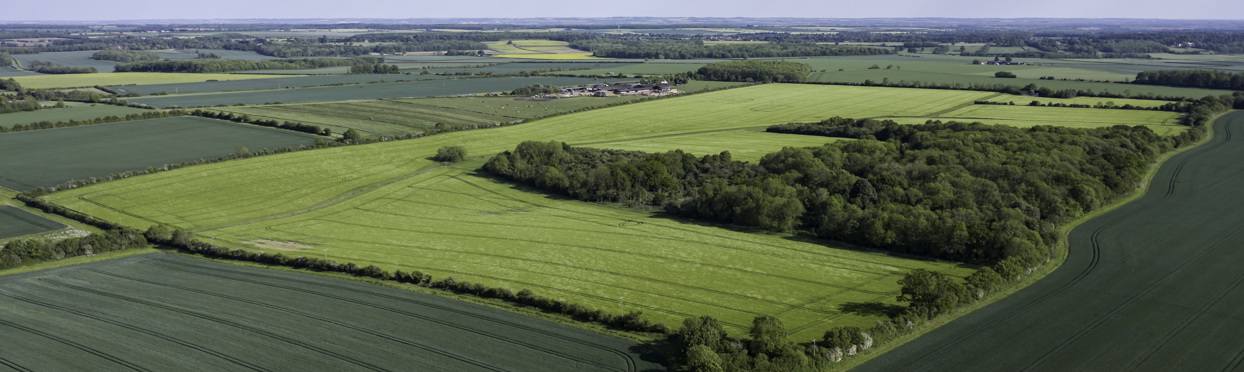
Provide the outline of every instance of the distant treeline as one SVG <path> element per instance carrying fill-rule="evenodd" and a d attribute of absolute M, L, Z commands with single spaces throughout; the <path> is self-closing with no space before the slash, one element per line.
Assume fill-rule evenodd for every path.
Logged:
<path fill-rule="evenodd" d="M 124 227 L 116 227 L 101 233 L 91 234 L 84 237 L 70 238 L 57 241 L 51 241 L 44 239 L 32 239 L 12 240 L 0 247 L 0 270 L 25 265 L 46 261 L 58 260 L 71 257 L 86 256 L 108 252 L 147 247 L 148 243 L 141 231 Z"/>
<path fill-rule="evenodd" d="M 66 66 L 51 62 L 45 61 L 31 60 L 25 67 L 30 70 L 40 73 L 47 74 L 71 74 L 92 73 L 96 73 L 97 69 L 93 67 L 71 66 Z"/>
<path fill-rule="evenodd" d="M 324 136 L 331 136 L 332 132 L 331 128 L 321 128 L 317 126 L 296 122 L 287 121 L 281 122 L 269 119 L 255 119 L 246 114 L 237 115 L 229 112 L 196 109 L 193 111 L 189 112 L 190 115 L 207 118 L 232 121 L 240 123 L 250 124 L 288 130 L 317 135 Z"/>
<path fill-rule="evenodd" d="M 1244 91 L 1244 72 L 1234 73 L 1230 72 L 1207 70 L 1161 70 L 1159 71 L 1145 71 L 1138 73 L 1133 83 L 1139 84 L 1173 86 Z"/>
<path fill-rule="evenodd" d="M 116 65 L 115 72 L 169 72 L 192 73 L 215 73 L 250 70 L 312 69 L 326 67 L 341 66 L 372 65 L 382 63 L 384 59 L 377 57 L 356 57 L 348 59 L 332 58 L 266 60 L 215 60 L 211 59 L 164 61 L 149 61 Z"/>
<path fill-rule="evenodd" d="M 808 43 L 725 44 L 717 45 L 706 45 L 699 40 L 644 39 L 584 39 L 571 42 L 569 47 L 592 52 L 595 57 L 618 58 L 672 59 L 725 58 L 744 58 L 822 56 L 868 55 L 893 54 L 892 50 L 885 48 L 827 45 Z"/>
<path fill-rule="evenodd" d="M 819 237 L 914 254 L 972 262 L 994 262 L 1026 252 L 1044 252 L 1056 238 L 1053 227 L 1134 191 L 1146 167 L 1163 151 L 1197 140 L 1205 131 L 1193 129 L 1178 137 L 1163 137 L 1142 126 L 1081 129 L 1043 126 L 1025 129 L 1003 126 L 935 122 L 911 126 L 882 121 L 833 118 L 820 123 L 774 126 L 769 131 L 878 140 L 833 142 L 817 148 L 789 148 L 766 156 L 757 164 L 733 161 L 728 153 L 697 158 L 679 151 L 660 154 L 570 147 L 561 143 L 526 142 L 491 159 L 482 169 L 530 185 L 580 199 L 662 207 L 670 213 L 777 231 L 800 231 Z"/>
<path fill-rule="evenodd" d="M 122 116 L 112 115 L 93 119 L 79 120 L 75 119 L 58 121 L 57 122 L 43 121 L 25 124 L 15 124 L 8 128 L 0 126 L 0 133 L 25 131 L 60 128 L 110 123 L 140 120 L 182 116 L 188 114 L 184 111 L 180 110 L 171 110 L 167 111 L 153 111 L 129 114 Z"/>
<path fill-rule="evenodd" d="M 802 63 L 771 60 L 745 60 L 741 61 L 727 61 L 707 64 L 696 71 L 694 78 L 702 80 L 723 81 L 793 83 L 804 82 L 812 70 L 810 66 Z"/>
<path fill-rule="evenodd" d="M 98 51 L 92 54 L 91 59 L 121 62 L 134 62 L 159 60 L 163 57 L 157 53 L 143 50 L 130 50 L 108 49 L 106 50 Z"/>
<path fill-rule="evenodd" d="M 401 72 L 400 68 L 396 65 L 374 64 L 359 64 L 351 67 L 349 73 L 352 74 L 400 74 Z"/>

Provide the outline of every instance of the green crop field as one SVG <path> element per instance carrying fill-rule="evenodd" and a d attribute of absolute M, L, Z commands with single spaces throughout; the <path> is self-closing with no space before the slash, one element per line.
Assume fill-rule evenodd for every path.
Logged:
<path fill-rule="evenodd" d="M 288 78 L 288 75 L 231 74 L 165 73 L 129 72 L 121 73 L 70 74 L 26 76 L 13 77 L 25 88 L 39 89 L 44 88 L 66 88 L 100 86 L 164 84 L 204 82 L 211 80 L 239 80 L 277 78 Z"/>
<path fill-rule="evenodd" d="M 974 65 L 970 61 L 982 57 L 963 57 L 938 55 L 922 56 L 884 56 L 790 59 L 797 62 L 809 64 L 814 71 L 807 80 L 815 82 L 863 83 L 867 81 L 878 83 L 924 82 L 968 85 L 973 84 L 1003 84 L 1021 86 L 1032 84 L 1053 89 L 1072 89 L 1125 94 L 1149 94 L 1193 98 L 1199 98 L 1209 95 L 1230 94 L 1230 91 L 1219 90 L 1079 81 L 1074 79 L 1097 80 L 1120 82 L 1135 78 L 1135 68 L 1114 72 L 1123 65 L 1060 60 L 1018 59 L 1039 65 L 1010 66 Z M 1019 78 L 999 78 L 992 76 L 999 71 L 1014 72 Z M 1047 76 L 1066 80 L 1040 80 Z M 879 69 L 868 69 L 875 64 Z"/>
<path fill-rule="evenodd" d="M 206 370 L 433 370 L 644 371 L 661 368 L 643 357 L 638 344 L 505 311 L 431 295 L 330 278 L 213 263 L 169 254 L 153 253 L 43 271 L 0 277 L 0 347 L 0 360 L 6 365 L 46 371 L 91 370 L 183 370 L 189 367 Z"/>
<path fill-rule="evenodd" d="M 522 86 L 538 84 L 565 86 L 595 83 L 594 79 L 567 77 L 530 77 L 526 78 L 512 77 L 510 78 L 485 78 L 379 83 L 374 84 L 316 87 L 262 91 L 192 94 L 134 98 L 131 102 L 143 103 L 159 107 L 179 106 L 184 107 L 244 104 L 320 102 L 326 101 L 424 97 L 478 94 L 492 92 L 506 92 Z M 404 75 L 394 76 L 399 79 Z"/>
<path fill-rule="evenodd" d="M 676 149 L 695 154 L 710 154 L 715 150 L 721 150 L 723 143 L 729 143 L 733 160 L 757 162 L 765 155 L 784 147 L 813 147 L 844 139 L 828 137 L 765 132 L 762 128 L 755 128 L 691 133 L 630 140 L 582 143 L 578 145 L 598 148 L 653 152 L 664 152 Z"/>
<path fill-rule="evenodd" d="M 617 65 L 605 65 L 587 70 L 563 71 L 556 73 L 561 74 L 569 74 L 586 76 L 595 75 L 606 75 L 610 73 L 630 75 L 669 75 L 687 72 L 693 72 L 708 63 L 670 63 L 648 62 L 648 63 Z"/>
<path fill-rule="evenodd" d="M 1019 105 L 1015 106 L 1005 105 L 970 105 L 935 116 L 913 117 L 883 117 L 905 124 L 923 123 L 927 120 L 978 122 L 989 124 L 1001 124 L 1022 127 L 1041 125 L 1049 125 L 1073 127 L 1097 127 L 1119 125 L 1140 125 L 1148 127 L 1157 133 L 1165 135 L 1178 135 L 1189 128 L 1179 123 L 1180 113 L 1157 111 L 1079 108 L 1038 107 Z"/>
<path fill-rule="evenodd" d="M 527 71 L 551 71 L 558 74 L 573 74 L 582 69 L 598 69 L 619 68 L 637 63 L 631 62 L 602 62 L 523 62 L 503 63 L 482 67 L 440 68 L 429 69 L 433 73 L 447 73 L 468 72 L 478 74 L 487 73 L 500 74 L 515 73 Z"/>
<path fill-rule="evenodd" d="M 272 90 L 310 87 L 340 84 L 357 84 L 370 83 L 443 79 L 447 77 L 434 75 L 327 75 L 320 76 L 279 77 L 258 79 L 215 81 L 198 81 L 178 83 L 116 86 L 108 87 L 122 94 L 133 93 L 148 95 L 158 92 L 165 92 L 171 94 L 180 94 L 222 92 L 257 90 Z"/>
<path fill-rule="evenodd" d="M 283 121 L 296 121 L 331 128 L 337 134 L 352 128 L 370 137 L 424 132 L 442 122 L 454 128 L 492 126 L 588 108 L 616 104 L 645 98 L 641 96 L 621 96 L 617 97 L 585 97 L 538 101 L 511 97 L 459 97 L 361 101 L 346 103 L 322 103 L 254 106 L 220 108 L 216 110 L 249 115 L 256 118 L 273 119 Z"/>
<path fill-rule="evenodd" d="M 1158 107 L 1165 104 L 1170 103 L 1170 101 L 1117 98 L 1095 97 L 1055 98 L 1043 97 L 1037 97 L 1014 95 L 1001 95 L 990 99 L 987 101 L 996 102 L 1013 103 L 1017 105 L 1026 105 L 1034 101 L 1044 104 L 1060 104 L 1097 105 L 1112 104 L 1117 106 L 1130 105 L 1138 107 Z"/>
<path fill-rule="evenodd" d="M 56 185 L 74 179 L 105 176 L 115 173 L 226 155 L 243 146 L 251 150 L 313 144 L 314 136 L 279 130 L 192 117 L 178 117 L 55 129 L 0 134 L 0 186 L 21 191 Z"/>
<path fill-rule="evenodd" d="M 86 120 L 108 116 L 122 116 L 135 113 L 140 113 L 149 111 L 144 109 L 102 104 L 84 104 L 72 102 L 66 102 L 67 107 L 61 108 L 48 108 L 31 111 L 0 114 L 0 127 L 8 128 L 16 124 L 25 124 L 46 121 L 52 122 L 74 120 Z"/>
<path fill-rule="evenodd" d="M 46 232 L 58 230 L 66 227 L 65 225 L 39 216 L 10 205 L 0 204 L 0 239 L 5 239 Z"/>
<path fill-rule="evenodd" d="M 61 65 L 79 67 L 94 67 L 100 73 L 109 73 L 113 71 L 115 66 L 118 62 L 102 60 L 95 60 L 90 58 L 95 51 L 72 51 L 70 52 L 50 52 L 30 54 L 16 54 L 12 56 L 20 62 L 23 67 L 29 66 L 31 61 L 39 61 L 52 62 Z"/>

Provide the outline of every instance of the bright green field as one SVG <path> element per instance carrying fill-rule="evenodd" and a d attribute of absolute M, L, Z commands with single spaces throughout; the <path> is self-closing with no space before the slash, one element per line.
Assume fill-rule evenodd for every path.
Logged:
<path fill-rule="evenodd" d="M 25 124 L 46 121 L 52 122 L 74 120 L 85 120 L 114 115 L 121 116 L 150 111 L 142 109 L 104 104 L 79 104 L 71 102 L 67 102 L 68 107 L 60 108 L 49 108 L 33 111 L 0 114 L 0 127 L 10 128 L 15 124 Z"/>
<path fill-rule="evenodd" d="M 23 87 L 35 89 L 46 88 L 68 88 L 75 87 L 129 85 L 166 84 L 178 83 L 201 82 L 209 80 L 239 80 L 289 77 L 289 75 L 230 74 L 165 73 L 129 72 L 123 73 L 66 74 L 56 75 L 22 76 L 14 77 Z"/>
<path fill-rule="evenodd" d="M 331 128 L 336 133 L 342 133 L 351 127 L 367 136 L 395 135 L 421 132 L 434 128 L 436 124 L 443 123 L 456 127 L 494 126 L 500 123 L 510 123 L 530 118 L 553 115 L 570 111 L 631 101 L 642 98 L 638 96 L 621 96 L 617 97 L 586 97 L 538 101 L 518 100 L 512 97 L 457 97 L 365 101 L 341 103 L 292 104 L 221 108 L 220 111 L 247 114 L 257 118 L 296 121 Z"/>
<path fill-rule="evenodd" d="M 1088 128 L 1118 125 L 1141 125 L 1149 127 L 1157 133 L 1167 135 L 1176 135 L 1189 128 L 1178 123 L 1180 114 L 1172 112 L 1137 110 L 1100 109 L 1084 108 L 1068 108 L 997 105 L 970 105 L 932 117 L 886 117 L 901 123 L 922 123 L 927 120 L 974 122 L 978 121 L 989 124 L 1001 124 L 1022 127 L 1045 125 Z"/>
<path fill-rule="evenodd" d="M 1026 105 L 1035 100 L 1045 104 L 1053 103 L 1064 104 L 1096 105 L 1103 104 L 1112 103 L 1117 106 L 1130 105 L 1138 107 L 1157 107 L 1171 102 L 1169 101 L 1136 99 L 1093 97 L 1055 98 L 1008 95 L 1000 95 L 987 101 L 994 102 L 1012 102 L 1017 105 Z"/>
<path fill-rule="evenodd" d="M 863 83 L 870 80 L 876 83 L 920 82 L 969 86 L 973 84 L 1001 84 L 1021 86 L 1032 84 L 1057 90 L 1066 89 L 1087 90 L 1125 94 L 1145 94 L 1198 98 L 1208 95 L 1230 94 L 1230 91 L 1204 89 L 1094 82 L 1073 80 L 1078 79 L 1120 82 L 1134 79 L 1137 70 L 1156 69 L 1129 65 L 1122 63 L 1070 61 L 1064 60 L 1019 59 L 1023 61 L 1041 65 L 1010 66 L 972 65 L 971 61 L 980 57 L 965 57 L 938 55 L 897 55 L 891 56 L 847 57 L 820 57 L 785 60 L 809 64 L 814 71 L 807 80 L 815 82 L 830 82 Z M 1016 74 L 1019 78 L 998 78 L 993 75 L 999 71 L 1008 71 Z M 1046 76 L 1067 80 L 1039 80 Z M 873 65 L 877 65 L 880 69 L 868 69 Z"/>
<path fill-rule="evenodd" d="M 647 212 L 549 197 L 476 175 L 474 170 L 489 156 L 529 139 L 590 143 L 651 139 L 673 148 L 696 147 L 705 153 L 775 151 L 787 142 L 780 140 L 732 142 L 739 133 L 726 133 L 715 146 L 702 135 L 686 137 L 686 144 L 671 140 L 672 135 L 761 128 L 773 124 L 819 120 L 833 116 L 929 115 L 992 94 L 976 92 L 771 84 L 595 110 L 496 129 L 447 133 L 413 140 L 344 147 L 241 160 L 133 178 L 51 195 L 55 203 L 110 220 L 144 228 L 156 221 L 191 229 L 219 244 L 256 249 L 257 240 L 301 243 L 307 255 L 327 254 L 331 258 L 394 269 L 416 269 L 443 276 L 537 292 L 606 309 L 641 309 L 655 320 L 675 324 L 688 315 L 711 314 L 723 320 L 734 333 L 743 331 L 757 313 L 781 315 L 795 339 L 813 338 L 836 324 L 869 325 L 881 315 L 847 312 L 867 303 L 895 304 L 896 280 L 910 269 L 922 267 L 964 276 L 969 270 L 952 264 L 902 259 L 878 253 L 836 249 L 779 235 L 753 234 L 657 216 Z M 474 158 L 451 168 L 428 159 L 440 146 L 463 145 Z"/>
<path fill-rule="evenodd" d="M 724 142 L 732 145 L 731 155 L 734 160 L 757 162 L 765 155 L 784 147 L 816 147 L 826 143 L 845 139 L 838 138 L 766 132 L 763 128 L 755 128 L 681 134 L 641 139 L 592 143 L 583 143 L 579 145 L 597 148 L 653 152 L 665 152 L 676 148 L 692 154 L 708 154 L 715 150 L 722 148 Z"/>

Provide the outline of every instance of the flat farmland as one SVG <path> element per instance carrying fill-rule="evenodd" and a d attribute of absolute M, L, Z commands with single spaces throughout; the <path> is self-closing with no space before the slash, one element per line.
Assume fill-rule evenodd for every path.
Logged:
<path fill-rule="evenodd" d="M 863 371 L 929 370 L 934 371 L 1120 371 L 1236 371 L 1244 360 L 1244 322 L 1238 313 L 1244 306 L 1244 273 L 1238 268 L 1244 264 L 1244 213 L 1244 199 L 1237 197 L 1244 184 L 1244 147 L 1232 134 L 1244 130 L 1244 114 L 1238 111 L 1224 115 L 1213 123 L 1215 136 L 1209 142 L 1171 157 L 1155 174 L 1143 197 L 1077 226 L 1068 236 L 1069 252 L 1065 262 L 1045 278 L 1020 291 L 936 329 L 857 368 Z"/>
<path fill-rule="evenodd" d="M 315 87 L 269 91 L 191 94 L 134 98 L 131 102 L 143 103 L 158 107 L 178 106 L 183 107 L 246 104 L 321 102 L 326 101 L 447 96 L 509 91 L 522 86 L 537 84 L 564 86 L 588 84 L 596 81 L 587 78 L 547 77 L 514 78 L 488 78 L 379 83 L 362 85 Z"/>
<path fill-rule="evenodd" d="M 301 253 L 393 269 L 416 270 L 515 290 L 529 288 L 538 293 L 611 311 L 639 309 L 658 321 L 675 324 L 688 315 L 717 315 L 733 333 L 743 332 L 757 313 L 781 315 L 796 339 L 815 337 L 834 325 L 868 326 L 883 315 L 859 310 L 869 304 L 894 305 L 898 278 L 912 268 L 925 268 L 961 276 L 971 270 L 954 264 L 903 259 L 879 253 L 829 248 L 825 242 L 804 242 L 781 235 L 754 234 L 662 217 L 651 212 L 567 200 L 535 193 L 474 173 L 486 158 L 526 140 L 559 140 L 577 144 L 617 141 L 658 151 L 693 146 L 707 154 L 729 151 L 764 153 L 798 141 L 744 139 L 741 133 L 726 133 L 714 146 L 706 131 L 758 130 L 772 124 L 821 120 L 832 116 L 865 117 L 899 113 L 927 115 L 992 95 L 976 92 L 773 84 L 666 99 L 565 115 L 508 127 L 449 133 L 416 139 L 254 158 L 144 176 L 53 194 L 52 202 L 110 220 L 144 228 L 158 221 L 193 230 L 219 244 L 263 251 L 263 241 L 295 242 L 310 247 Z M 430 159 L 439 146 L 462 145 L 475 157 L 448 168 Z"/>
<path fill-rule="evenodd" d="M 631 140 L 581 143 L 577 145 L 598 148 L 653 152 L 665 152 L 676 148 L 692 154 L 711 154 L 713 150 L 721 149 L 723 143 L 730 143 L 732 159 L 757 163 L 762 157 L 784 147 L 816 147 L 827 143 L 846 139 L 839 138 L 767 132 L 762 128 L 754 128 L 681 134 Z"/>
<path fill-rule="evenodd" d="M 890 56 L 878 57 L 811 58 L 793 61 L 810 64 L 814 71 L 807 79 L 813 82 L 863 83 L 869 81 L 876 83 L 920 82 L 969 85 L 974 84 L 1002 84 L 1020 86 L 1031 84 L 1058 90 L 1065 89 L 1090 90 L 1097 92 L 1144 94 L 1193 98 L 1199 98 L 1209 95 L 1230 94 L 1230 91 L 1219 90 L 1080 81 L 1074 79 L 1118 81 L 1135 78 L 1135 72 L 1115 72 L 1117 66 L 1073 61 L 1025 59 L 1020 60 L 1042 65 L 1013 66 L 971 65 L 972 57 L 941 56 L 915 57 Z M 998 78 L 993 75 L 999 71 L 1014 72 L 1019 78 Z M 1073 80 L 1040 80 L 1044 76 Z M 879 69 L 868 69 L 873 65 L 877 65 Z"/>
<path fill-rule="evenodd" d="M 219 54 L 220 59 L 249 60 L 261 60 L 278 59 L 278 57 L 267 56 L 251 51 L 234 50 L 212 49 L 190 49 L 186 50 L 154 50 L 164 58 L 171 60 L 187 60 L 198 59 L 198 52 Z"/>
<path fill-rule="evenodd" d="M 87 104 L 72 102 L 66 102 L 67 107 L 61 108 L 49 108 L 33 111 L 19 112 L 0 114 L 0 127 L 9 128 L 16 124 L 25 124 L 43 121 L 55 122 L 73 120 L 86 120 L 109 116 L 122 116 L 137 113 L 147 112 L 150 110 L 120 106 L 101 104 Z"/>
<path fill-rule="evenodd" d="M 67 227 L 63 224 L 39 216 L 10 205 L 0 204 L 0 240 L 45 232 L 58 230 Z"/>
<path fill-rule="evenodd" d="M 166 92 L 172 94 L 204 93 L 258 90 L 273 90 L 310 87 L 334 84 L 355 84 L 405 81 L 442 79 L 446 77 L 433 75 L 326 75 L 322 76 L 275 77 L 257 79 L 207 81 L 203 80 L 175 83 L 115 86 L 108 87 L 117 91 L 121 94 L 132 93 L 147 95 L 158 92 Z"/>
<path fill-rule="evenodd" d="M 52 62 L 61 65 L 79 67 L 94 67 L 100 73 L 109 73 L 113 71 L 115 66 L 119 62 L 102 60 L 95 60 L 90 58 L 95 51 L 73 51 L 69 52 L 50 52 L 31 54 L 16 54 L 11 56 L 18 60 L 23 68 L 28 68 L 32 61 L 39 61 Z"/>
<path fill-rule="evenodd" d="M 1043 125 L 1089 128 L 1118 125 L 1145 126 L 1157 133 L 1167 135 L 1177 135 L 1189 128 L 1180 124 L 1180 113 L 1159 111 L 1110 109 L 1040 107 L 1017 105 L 970 105 L 940 114 L 934 117 L 884 117 L 901 123 L 914 124 L 930 120 L 976 122 L 1024 127 Z"/>
<path fill-rule="evenodd" d="M 586 76 L 595 75 L 605 75 L 610 73 L 632 75 L 642 75 L 675 74 L 696 71 L 708 63 L 672 63 L 646 62 L 648 63 L 613 65 L 604 65 L 587 70 L 566 71 L 558 72 L 560 74 L 570 74 Z"/>
<path fill-rule="evenodd" d="M 24 88 L 41 89 L 87 87 L 95 86 L 138 85 L 206 82 L 210 80 L 242 80 L 276 78 L 287 78 L 287 75 L 231 74 L 167 73 L 145 72 L 128 72 L 120 73 L 67 74 L 24 76 L 14 77 Z"/>
<path fill-rule="evenodd" d="M 338 279 L 221 264 L 161 253 L 154 253 L 0 278 L 0 341 L 7 345 L 0 350 L 0 359 L 7 367 L 23 370 L 183 370 L 189 367 L 206 370 L 441 370 L 474 371 L 528 370 L 553 371 L 656 371 L 662 367 L 644 359 L 637 344 L 512 313 L 440 297 Z"/>
<path fill-rule="evenodd" d="M 613 62 L 514 62 L 512 63 L 504 63 L 483 67 L 441 68 L 429 69 L 434 73 L 444 73 L 469 72 L 478 74 L 485 73 L 503 74 L 530 71 L 546 71 L 551 70 L 555 73 L 573 73 L 578 70 L 583 69 L 596 69 L 605 68 L 622 67 L 637 64 L 632 62 L 621 63 Z"/>
<path fill-rule="evenodd" d="M 539 101 L 516 99 L 512 97 L 460 97 L 359 101 L 347 103 L 322 103 L 252 106 L 219 108 L 218 111 L 246 114 L 256 118 L 296 121 L 331 128 L 337 134 L 353 128 L 366 136 L 396 135 L 423 132 L 443 123 L 455 128 L 493 126 L 538 117 L 554 115 L 570 111 L 637 100 L 643 96 L 625 96 L 621 97 L 585 97 Z"/>
<path fill-rule="evenodd" d="M 12 133 L 0 135 L 0 186 L 23 192 L 34 188 L 52 186 L 74 179 L 105 176 L 115 173 L 226 155 L 234 151 L 237 146 L 244 146 L 251 150 L 313 144 L 316 137 L 293 132 L 192 117 L 168 118 Z"/>
<path fill-rule="evenodd" d="M 1035 101 L 1045 104 L 1064 104 L 1093 105 L 1112 104 L 1117 106 L 1130 105 L 1138 107 L 1158 107 L 1173 101 L 1117 98 L 1097 97 L 1051 98 L 1053 97 L 1038 97 L 1011 95 L 1001 95 L 987 100 L 993 102 L 1013 103 L 1017 105 L 1027 105 L 1031 102 Z"/>

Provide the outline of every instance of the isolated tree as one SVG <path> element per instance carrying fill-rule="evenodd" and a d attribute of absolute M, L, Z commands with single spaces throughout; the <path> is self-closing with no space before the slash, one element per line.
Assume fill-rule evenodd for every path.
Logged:
<path fill-rule="evenodd" d="M 465 148 L 462 146 L 453 145 L 455 146 L 447 146 L 439 148 L 434 158 L 435 160 L 443 162 L 459 162 L 465 159 L 467 153 Z"/>

